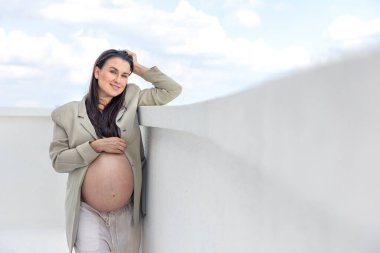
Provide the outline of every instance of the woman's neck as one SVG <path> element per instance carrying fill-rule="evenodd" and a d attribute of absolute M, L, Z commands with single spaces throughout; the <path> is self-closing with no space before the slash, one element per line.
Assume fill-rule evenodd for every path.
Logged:
<path fill-rule="evenodd" d="M 104 110 L 104 108 L 108 105 L 112 98 L 104 98 L 100 97 L 99 100 L 98 107 L 100 110 Z"/>

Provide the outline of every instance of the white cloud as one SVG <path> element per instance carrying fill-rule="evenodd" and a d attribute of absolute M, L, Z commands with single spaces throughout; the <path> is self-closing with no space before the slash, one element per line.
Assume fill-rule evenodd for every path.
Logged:
<path fill-rule="evenodd" d="M 109 41 L 99 38 L 94 38 L 85 36 L 78 33 L 72 35 L 69 42 L 65 43 L 61 41 L 51 33 L 47 33 L 42 36 L 33 36 L 18 30 L 13 30 L 8 32 L 0 28 L 0 73 L 3 78 L 11 78 L 15 79 L 28 77 L 30 78 L 43 79 L 53 73 L 50 72 L 63 74 L 64 78 L 66 74 L 73 83 L 82 83 L 88 79 L 90 70 L 97 54 L 103 50 L 110 47 Z"/>
<path fill-rule="evenodd" d="M 269 45 L 262 39 L 252 42 L 242 38 L 231 41 L 234 49 L 233 53 L 229 54 L 229 58 L 239 65 L 249 65 L 253 71 L 274 72 L 298 67 L 307 66 L 310 62 L 310 54 L 308 50 L 298 46 L 291 46 L 281 49 L 274 48 Z"/>
<path fill-rule="evenodd" d="M 33 78 L 42 76 L 43 74 L 42 70 L 38 68 L 31 66 L 22 66 L 11 64 L 0 64 L 0 75 L 2 79 L 6 79 L 25 78 Z"/>
<path fill-rule="evenodd" d="M 247 10 L 238 10 L 236 13 L 236 17 L 239 23 L 245 26 L 250 27 L 255 27 L 259 25 L 260 23 L 260 18 L 258 14 L 255 11 L 246 9 Z"/>
<path fill-rule="evenodd" d="M 289 10 L 292 6 L 293 5 L 289 2 L 278 2 L 273 4 L 273 9 L 278 12 L 283 12 Z"/>
<path fill-rule="evenodd" d="M 255 7 L 263 4 L 264 3 L 260 0 L 224 0 L 223 3 L 224 6 L 228 8 L 234 8 L 238 7 L 239 8 L 242 6 L 246 6 Z M 220 4 L 220 1 L 217 2 Z"/>
<path fill-rule="evenodd" d="M 157 64 L 162 69 L 186 87 L 182 100 L 186 100 L 186 93 L 192 95 L 201 87 L 215 90 L 215 94 L 223 93 L 220 87 L 225 86 L 232 91 L 253 82 L 251 73 L 271 73 L 309 64 L 309 52 L 303 48 L 295 46 L 274 48 L 262 39 L 251 41 L 245 38 L 236 38 L 228 36 L 218 18 L 196 8 L 186 1 L 181 1 L 173 11 L 165 11 L 140 2 L 116 0 L 112 1 L 67 0 L 61 3 L 52 3 L 40 11 L 42 17 L 52 20 L 55 26 L 61 25 L 73 31 L 70 35 L 62 33 L 55 35 L 55 31 L 37 36 L 21 31 L 0 29 L 0 74 L 9 73 L 8 78 L 34 78 L 30 82 L 41 83 L 43 79 L 45 83 L 54 82 L 53 86 L 66 92 L 64 97 L 76 97 L 81 93 L 83 85 L 87 87 L 93 62 L 98 54 L 107 48 L 122 48 L 133 45 L 131 49 L 137 52 L 141 62 L 150 66 Z M 72 84 L 81 84 L 72 92 L 64 86 Z M 140 78 L 134 77 L 129 81 L 141 83 Z M 230 86 L 238 77 L 241 81 L 236 85 Z"/>
<path fill-rule="evenodd" d="M 380 19 L 368 20 L 363 20 L 355 16 L 345 15 L 347 16 L 341 16 L 336 18 L 329 27 L 327 33 L 329 37 L 333 40 L 351 40 L 362 39 L 369 36 L 380 33 Z"/>
<path fill-rule="evenodd" d="M 262 70 L 275 71 L 305 64 L 308 60 L 308 54 L 304 48 L 292 47 L 280 49 L 272 48 L 262 40 L 258 41 L 249 41 L 243 38 L 232 38 L 227 36 L 221 24 L 217 18 L 195 8 L 187 1 L 180 1 L 173 13 L 157 9 L 152 6 L 132 1 L 114 1 L 113 5 L 106 5 L 100 0 L 88 4 L 88 0 L 75 1 L 68 0 L 63 3 L 51 5 L 42 10 L 42 14 L 51 19 L 56 19 L 66 22 L 95 22 L 112 24 L 114 26 L 122 27 L 128 31 L 138 31 L 143 34 L 145 40 L 151 40 L 165 52 L 172 54 L 178 54 L 203 58 L 206 62 L 211 56 L 216 64 L 218 59 L 222 62 L 232 60 L 233 64 L 244 65 L 254 70 Z M 256 25 L 261 21 L 255 12 L 248 10 L 240 10 L 237 15 L 242 23 L 251 26 Z M 253 6 L 258 1 L 251 1 Z M 143 18 L 140 13 L 144 13 Z"/>
<path fill-rule="evenodd" d="M 53 64 L 54 60 L 57 55 L 56 53 L 51 54 L 53 49 L 56 51 L 65 50 L 64 45 L 57 40 L 51 33 L 47 33 L 41 37 L 36 37 L 30 36 L 24 32 L 19 30 L 13 30 L 7 33 L 5 30 L 0 28 L 0 62 L 7 62 L 36 63 L 38 62 L 44 64 Z"/>
<path fill-rule="evenodd" d="M 80 22 L 85 23 L 95 23 L 99 22 L 112 23 L 121 26 L 127 26 L 136 25 L 140 23 L 145 23 L 144 19 L 150 19 L 152 12 L 155 16 L 160 15 L 163 17 L 164 12 L 156 10 L 150 5 L 139 3 L 132 1 L 111 1 L 98 0 L 94 1 L 86 0 L 79 0 L 75 1 L 71 0 L 66 0 L 59 3 L 53 3 L 40 10 L 40 13 L 45 17 L 54 20 L 58 20 L 69 23 L 76 23 Z"/>

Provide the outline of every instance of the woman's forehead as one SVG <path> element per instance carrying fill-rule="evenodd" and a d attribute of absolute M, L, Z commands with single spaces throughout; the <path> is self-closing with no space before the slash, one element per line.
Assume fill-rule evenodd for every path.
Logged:
<path fill-rule="evenodd" d="M 130 72 L 130 66 L 129 62 L 119 57 L 111 57 L 106 61 L 105 66 L 110 67 L 112 67 L 120 71 L 125 72 Z"/>

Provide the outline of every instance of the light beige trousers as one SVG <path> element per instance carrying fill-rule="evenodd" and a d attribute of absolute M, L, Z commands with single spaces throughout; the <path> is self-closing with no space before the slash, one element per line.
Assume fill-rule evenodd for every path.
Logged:
<path fill-rule="evenodd" d="M 84 202 L 81 202 L 80 209 L 79 225 L 77 237 L 74 247 L 76 253 L 140 253 L 141 235 L 141 224 L 135 225 L 132 224 L 132 220 L 133 204 L 130 202 L 124 207 L 118 210 L 109 212 L 100 212 L 90 206 Z"/>

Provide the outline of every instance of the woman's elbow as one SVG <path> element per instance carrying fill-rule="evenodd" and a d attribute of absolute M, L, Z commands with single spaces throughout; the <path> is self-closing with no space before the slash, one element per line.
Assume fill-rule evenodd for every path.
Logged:
<path fill-rule="evenodd" d="M 67 166 L 65 166 L 65 163 L 63 163 L 59 162 L 59 158 L 58 154 L 52 153 L 50 153 L 51 163 L 52 166 L 55 171 L 59 173 L 67 173 L 68 171 Z"/>
<path fill-rule="evenodd" d="M 172 90 L 172 100 L 179 96 L 182 92 L 182 88 L 183 89 L 181 85 L 177 84 L 176 85 L 175 89 Z"/>
<path fill-rule="evenodd" d="M 55 158 L 52 158 L 52 162 L 51 163 L 54 170 L 59 173 L 64 173 L 65 171 L 63 167 L 61 166 L 60 165 L 57 161 L 57 160 L 56 156 Z"/>
<path fill-rule="evenodd" d="M 178 97 L 182 92 L 183 89 L 181 85 L 178 85 L 177 94 L 176 96 Z"/>

